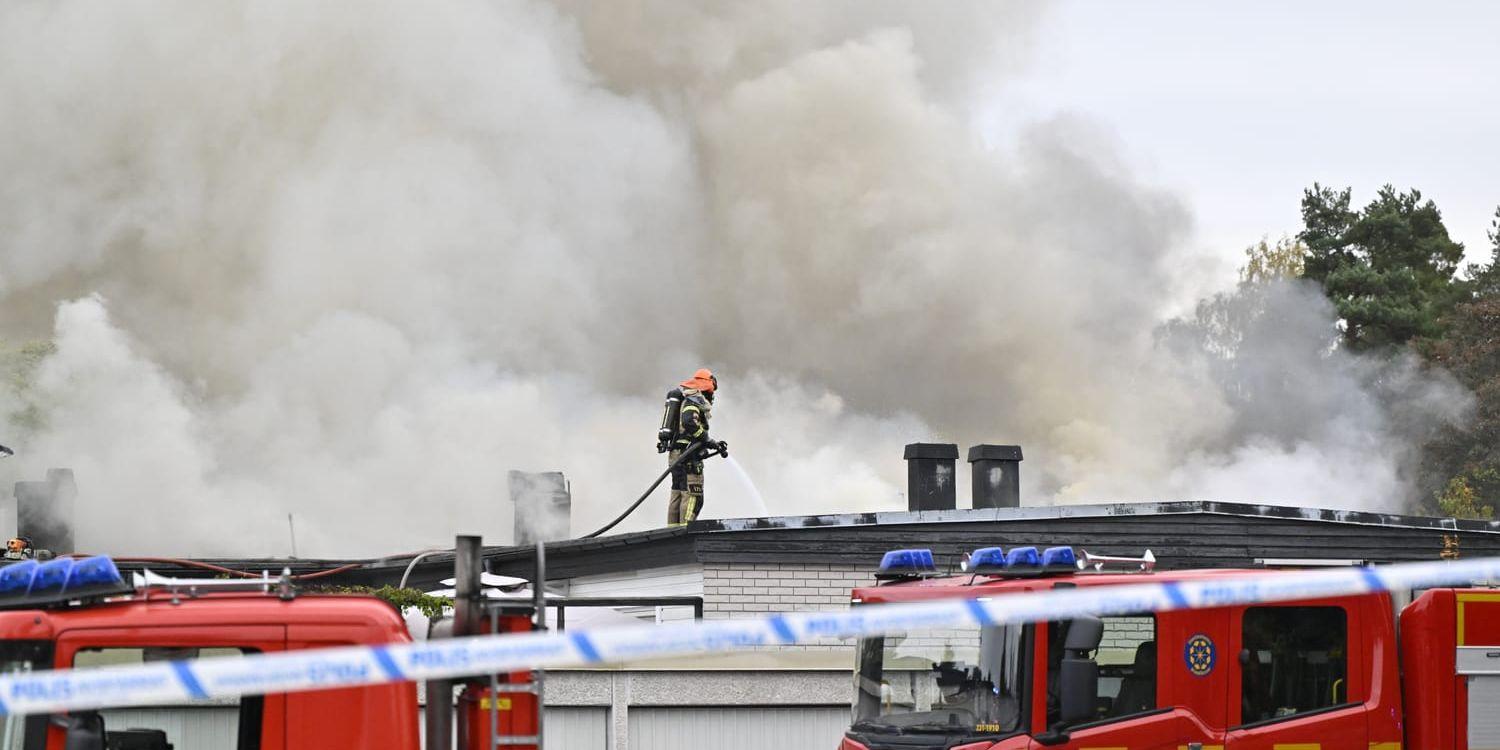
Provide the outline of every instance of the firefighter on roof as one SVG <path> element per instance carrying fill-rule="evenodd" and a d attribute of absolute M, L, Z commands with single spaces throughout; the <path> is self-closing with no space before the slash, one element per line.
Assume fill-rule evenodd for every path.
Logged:
<path fill-rule="evenodd" d="M 711 440 L 708 431 L 711 409 L 718 381 L 711 371 L 705 368 L 697 371 L 692 378 L 684 381 L 669 393 L 659 449 L 668 448 L 671 471 L 671 498 L 669 503 L 667 522 L 669 526 L 685 525 L 695 519 L 703 507 L 703 459 L 712 455 L 727 455 L 727 442 Z M 684 457 L 683 453 L 695 444 L 701 444 L 695 455 Z"/>

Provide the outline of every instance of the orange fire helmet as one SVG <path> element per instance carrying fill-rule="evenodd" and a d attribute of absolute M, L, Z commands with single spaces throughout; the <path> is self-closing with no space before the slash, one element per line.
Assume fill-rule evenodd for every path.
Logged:
<path fill-rule="evenodd" d="M 701 368 L 695 372 L 692 378 L 684 381 L 679 385 L 684 388 L 691 388 L 699 391 L 703 393 L 711 393 L 715 391 L 717 387 L 717 380 L 713 373 L 707 368 Z"/>

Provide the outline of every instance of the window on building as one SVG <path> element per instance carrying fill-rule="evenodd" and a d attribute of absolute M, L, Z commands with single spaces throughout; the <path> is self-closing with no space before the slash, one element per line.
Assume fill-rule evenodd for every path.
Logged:
<path fill-rule="evenodd" d="M 1157 660 L 1156 633 L 1156 618 L 1150 614 L 1135 615 L 1103 617 L 1104 630 L 1099 649 L 1094 656 L 1100 675 L 1096 706 L 1097 719 L 1104 720 L 1133 715 L 1158 709 L 1156 683 Z M 1056 722 L 1061 710 L 1058 690 L 1059 676 L 1068 621 L 1048 623 L 1048 726 Z"/>
<path fill-rule="evenodd" d="M 108 747 L 124 747 L 154 750 L 169 748 L 200 750 L 260 750 L 264 699 L 260 696 L 245 696 L 240 698 L 218 698 L 191 704 L 104 709 L 99 712 L 103 719 Z M 83 648 L 74 655 L 73 666 L 80 669 L 138 665 L 155 662 L 243 656 L 253 651 L 239 648 L 185 648 L 171 647 L 115 648 Z"/>
<path fill-rule="evenodd" d="M 1348 701 L 1347 668 L 1348 623 L 1345 609 L 1338 607 L 1254 607 L 1246 610 L 1243 617 L 1243 648 L 1239 656 L 1242 686 L 1241 718 L 1245 724 L 1269 721 L 1343 704 Z"/>

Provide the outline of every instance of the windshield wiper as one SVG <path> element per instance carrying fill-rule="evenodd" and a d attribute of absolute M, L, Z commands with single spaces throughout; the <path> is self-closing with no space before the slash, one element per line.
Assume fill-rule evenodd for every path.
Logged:
<path fill-rule="evenodd" d="M 904 731 L 930 732 L 935 731 L 950 732 L 966 732 L 970 731 L 970 727 L 965 725 L 943 722 L 927 722 L 901 726 L 898 728 Z"/>
<path fill-rule="evenodd" d="M 951 733 L 973 733 L 970 727 L 965 725 L 942 722 L 929 722 L 910 724 L 879 723 L 868 721 L 862 721 L 851 725 L 851 730 L 887 734 L 926 733 L 936 732 Z"/>

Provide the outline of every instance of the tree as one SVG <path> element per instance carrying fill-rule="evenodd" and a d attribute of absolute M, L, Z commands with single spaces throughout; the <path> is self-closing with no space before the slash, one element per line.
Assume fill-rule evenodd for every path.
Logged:
<path fill-rule="evenodd" d="M 1242 284 L 1258 284 L 1280 279 L 1297 278 L 1303 275 L 1308 249 L 1306 244 L 1283 235 L 1274 245 L 1269 244 L 1264 237 L 1256 244 L 1246 248 L 1247 263 L 1240 269 L 1240 280 Z"/>
<path fill-rule="evenodd" d="M 1304 193 L 1302 208 L 1304 230 L 1297 236 L 1308 248 L 1304 276 L 1320 284 L 1342 320 L 1344 343 L 1352 349 L 1361 350 L 1406 344 L 1416 337 L 1437 337 L 1442 331 L 1442 318 L 1468 295 L 1468 286 L 1454 277 L 1464 254 L 1462 244 L 1451 240 L 1433 201 L 1423 201 L 1419 190 L 1399 193 L 1390 185 L 1382 187 L 1376 198 L 1361 211 L 1350 209 L 1351 189 L 1336 190 L 1316 184 Z"/>
<path fill-rule="evenodd" d="M 1475 411 L 1465 425 L 1443 429 L 1424 449 L 1424 461 L 1429 477 L 1426 483 L 1429 488 L 1460 480 L 1474 493 L 1478 504 L 1491 507 L 1500 506 L 1500 293 L 1488 293 L 1474 302 L 1458 306 L 1448 321 L 1447 335 L 1424 346 L 1428 358 L 1446 369 L 1475 395 Z"/>
<path fill-rule="evenodd" d="M 1490 261 L 1487 265 L 1475 264 L 1470 264 L 1467 270 L 1472 286 L 1472 291 L 1476 298 L 1491 295 L 1500 295 L 1500 207 L 1497 207 L 1488 235 L 1492 244 L 1492 253 Z"/>
<path fill-rule="evenodd" d="M 1474 520 L 1491 520 L 1494 516 L 1494 507 L 1480 503 L 1467 477 L 1453 477 L 1443 492 L 1436 496 L 1439 514 L 1446 517 Z"/>

